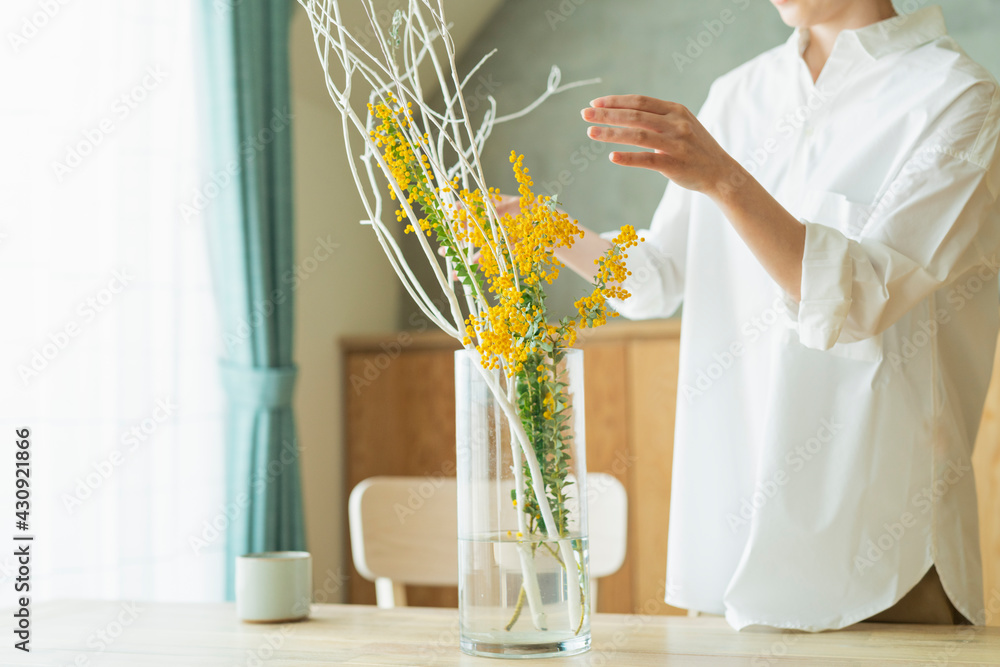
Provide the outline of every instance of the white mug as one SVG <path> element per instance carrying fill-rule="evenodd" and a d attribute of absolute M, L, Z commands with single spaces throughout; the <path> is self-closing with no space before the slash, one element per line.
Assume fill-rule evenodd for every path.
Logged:
<path fill-rule="evenodd" d="M 280 551 L 249 554 L 237 557 L 235 577 L 236 585 L 236 609 L 238 618 L 247 622 L 272 623 L 296 621 L 307 618 L 309 614 L 312 590 L 312 571 L 311 556 L 308 552 Z"/>

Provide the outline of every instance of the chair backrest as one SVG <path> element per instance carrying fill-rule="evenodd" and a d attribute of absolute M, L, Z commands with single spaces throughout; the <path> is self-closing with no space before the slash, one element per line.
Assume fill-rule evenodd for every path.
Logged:
<path fill-rule="evenodd" d="M 391 477 L 382 476 L 365 479 L 352 490 L 349 502 L 349 518 L 352 554 L 355 567 L 364 578 L 375 581 L 379 607 L 405 606 L 404 584 L 440 586 L 456 585 L 458 580 L 457 525 L 457 488 L 455 478 L 431 477 Z M 607 576 L 617 571 L 624 561 L 627 538 L 627 496 L 624 488 L 615 477 L 603 473 L 587 473 L 590 572 L 593 578 Z"/>

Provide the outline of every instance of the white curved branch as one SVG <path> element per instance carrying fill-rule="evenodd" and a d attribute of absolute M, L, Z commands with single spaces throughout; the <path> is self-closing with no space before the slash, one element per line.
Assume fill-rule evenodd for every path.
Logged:
<path fill-rule="evenodd" d="M 522 456 L 531 478 L 528 482 L 518 463 L 514 472 L 519 501 L 523 502 L 527 482 L 538 504 L 541 521 L 538 529 L 546 540 L 558 540 L 568 577 L 576 569 L 572 549 L 561 538 L 546 491 L 540 464 L 512 399 L 497 374 L 484 368 L 473 341 L 465 343 L 466 321 L 455 285 L 450 278 L 454 259 L 441 260 L 420 228 L 420 219 L 371 135 L 379 127 L 370 113 L 363 122 L 353 107 L 355 99 L 390 106 L 395 102 L 414 107 L 413 121 L 397 126 L 405 141 L 427 160 L 418 162 L 425 183 L 438 183 L 435 205 L 446 219 L 441 231 L 456 251 L 460 269 L 475 276 L 471 245 L 457 239 L 461 231 L 451 209 L 464 205 L 458 194 L 444 186 L 456 178 L 464 189 L 481 191 L 487 216 L 496 235 L 488 234 L 474 214 L 465 218 L 483 236 L 503 275 L 510 274 L 518 288 L 520 277 L 507 258 L 513 247 L 490 199 L 481 154 L 496 125 L 525 117 L 554 95 L 600 81 L 595 79 L 562 85 L 559 67 L 551 69 L 544 92 L 533 102 L 518 112 L 498 117 L 496 99 L 487 95 L 489 107 L 475 128 L 465 98 L 465 89 L 495 51 L 485 54 L 464 77 L 459 75 L 454 44 L 445 19 L 443 0 L 409 0 L 405 17 L 395 16 L 389 35 L 379 24 L 373 0 L 361 0 L 375 44 L 358 39 L 343 23 L 338 0 L 298 0 L 308 14 L 328 93 L 340 114 L 350 169 L 370 225 L 391 266 L 410 297 L 429 320 L 457 340 L 478 360 L 477 366 L 509 425 L 518 462 Z M 382 222 L 386 181 L 404 216 L 414 228 L 424 259 L 429 263 L 436 288 L 444 294 L 448 307 L 440 310 L 410 266 L 391 229 Z M 533 564 L 520 549 L 526 595 L 536 627 L 545 628 L 546 620 Z M 420 71 L 430 60 L 443 100 L 442 112 L 427 103 Z M 463 286 L 461 297 L 469 314 L 479 314 L 491 305 L 477 283 Z M 580 591 L 571 585 L 567 593 L 571 627 L 575 627 L 582 605 Z M 345 77 L 343 86 L 336 85 L 330 71 L 331 62 L 338 64 Z M 357 155 L 352 145 L 360 138 L 364 151 Z M 519 527 L 525 527 L 523 512 L 519 509 Z M 363 96 L 356 94 L 357 85 L 366 88 Z M 398 49 L 402 55 L 401 66 L 396 59 Z"/>

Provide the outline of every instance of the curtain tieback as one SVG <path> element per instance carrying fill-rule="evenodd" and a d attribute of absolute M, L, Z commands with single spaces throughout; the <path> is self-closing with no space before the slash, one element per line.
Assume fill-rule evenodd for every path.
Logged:
<path fill-rule="evenodd" d="M 231 405 L 255 409 L 276 409 L 290 406 L 298 370 L 296 365 L 280 367 L 257 367 L 239 366 L 226 362 L 221 362 L 222 382 Z"/>

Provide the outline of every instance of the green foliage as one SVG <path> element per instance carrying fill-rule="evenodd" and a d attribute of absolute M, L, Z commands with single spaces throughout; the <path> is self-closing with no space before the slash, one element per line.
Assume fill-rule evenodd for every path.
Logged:
<path fill-rule="evenodd" d="M 563 361 L 566 351 L 554 348 L 548 354 L 536 353 L 530 355 L 522 371 L 518 373 L 516 386 L 518 411 L 526 433 L 539 463 L 543 485 L 556 526 L 546 526 L 542 516 L 532 482 L 531 472 L 526 462 L 522 463 L 525 482 L 523 512 L 529 515 L 529 525 L 533 533 L 537 530 L 552 538 L 566 536 L 569 531 L 569 514 L 566 504 L 566 491 L 573 482 L 569 478 L 572 456 L 572 429 L 569 423 L 571 406 Z"/>

